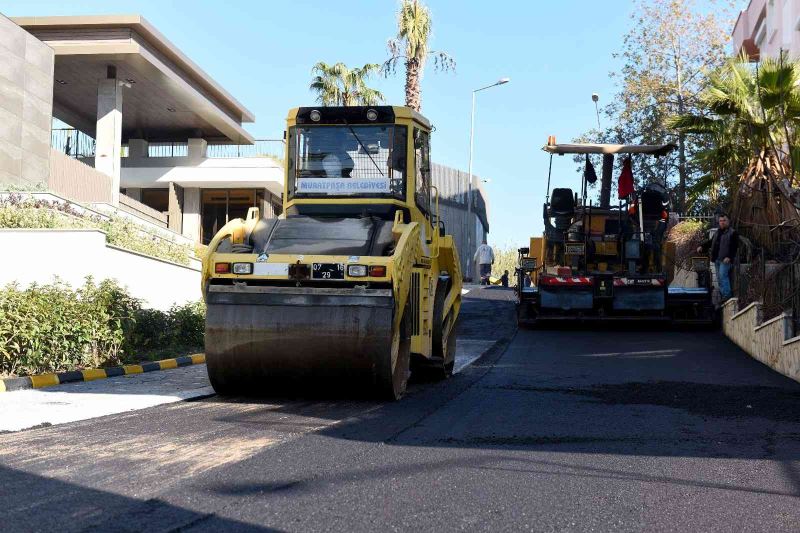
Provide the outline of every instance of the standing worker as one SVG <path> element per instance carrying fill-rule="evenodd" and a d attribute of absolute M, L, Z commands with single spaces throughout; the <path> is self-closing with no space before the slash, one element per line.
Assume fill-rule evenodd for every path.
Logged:
<path fill-rule="evenodd" d="M 481 279 L 481 285 L 488 285 L 490 282 L 491 268 L 495 258 L 492 248 L 486 243 L 486 239 L 484 238 L 483 242 L 477 249 L 474 255 L 473 260 L 479 264 L 479 272 Z"/>
<path fill-rule="evenodd" d="M 707 252 L 710 248 L 711 252 L 710 258 L 715 264 L 720 294 L 723 302 L 732 297 L 731 280 L 730 274 L 732 265 L 738 250 L 738 234 L 735 229 L 730 227 L 730 220 L 727 214 L 719 214 L 718 223 L 718 229 L 712 238 L 704 242 L 697 250 L 698 253 Z"/>

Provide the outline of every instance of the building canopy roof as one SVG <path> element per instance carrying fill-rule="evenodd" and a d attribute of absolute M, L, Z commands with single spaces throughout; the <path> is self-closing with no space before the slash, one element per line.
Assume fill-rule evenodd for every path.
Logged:
<path fill-rule="evenodd" d="M 13 21 L 55 50 L 54 116 L 90 134 L 94 134 L 97 109 L 97 81 L 106 78 L 109 66 L 116 67 L 117 79 L 130 85 L 123 93 L 123 138 L 144 137 L 153 140 L 184 140 L 188 137 L 202 137 L 213 141 L 249 144 L 254 139 L 241 125 L 245 122 L 252 122 L 255 116 L 170 42 L 140 15 L 97 16 L 17 17 Z"/>

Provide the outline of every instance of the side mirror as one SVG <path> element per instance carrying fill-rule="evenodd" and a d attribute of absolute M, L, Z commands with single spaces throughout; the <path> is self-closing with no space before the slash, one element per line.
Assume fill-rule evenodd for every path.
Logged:
<path fill-rule="evenodd" d="M 522 247 L 518 249 L 518 253 L 521 255 L 526 256 L 529 254 L 529 248 L 527 247 Z"/>

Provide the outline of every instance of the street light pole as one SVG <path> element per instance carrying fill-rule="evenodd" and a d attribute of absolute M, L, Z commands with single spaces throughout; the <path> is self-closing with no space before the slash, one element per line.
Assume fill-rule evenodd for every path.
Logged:
<path fill-rule="evenodd" d="M 472 218 L 472 205 L 473 201 L 472 196 L 473 168 L 474 127 L 475 117 L 476 93 L 496 86 L 508 83 L 511 78 L 505 77 L 492 84 L 472 91 L 471 123 L 470 134 L 470 144 L 468 174 L 467 215 L 468 226 L 467 231 L 467 248 L 468 256 L 466 277 L 471 280 L 472 258 L 472 240 L 475 228 Z"/>
<path fill-rule="evenodd" d="M 596 111 L 596 115 L 598 127 L 598 131 L 601 131 L 601 128 L 599 116 L 599 108 L 598 104 L 599 96 L 596 92 L 592 94 L 592 99 L 595 105 Z"/>

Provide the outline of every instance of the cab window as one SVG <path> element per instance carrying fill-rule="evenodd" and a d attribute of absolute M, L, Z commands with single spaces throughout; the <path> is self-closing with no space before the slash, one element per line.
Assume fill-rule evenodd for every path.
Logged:
<path fill-rule="evenodd" d="M 426 214 L 430 212 L 430 187 L 431 171 L 430 156 L 429 133 L 418 128 L 414 128 L 415 166 L 416 174 L 415 189 L 415 200 L 418 207 Z"/>

